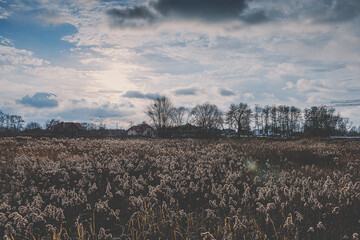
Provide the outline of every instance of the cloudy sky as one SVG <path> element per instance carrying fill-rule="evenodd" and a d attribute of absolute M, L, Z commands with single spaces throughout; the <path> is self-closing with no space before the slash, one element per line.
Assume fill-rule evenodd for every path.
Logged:
<path fill-rule="evenodd" d="M 36 121 L 43 123 L 48 119 L 55 118 L 67 121 L 106 121 L 107 126 L 128 126 L 130 121 L 139 122 L 147 120 L 144 111 L 155 95 L 166 95 L 178 106 L 191 107 L 207 101 L 216 105 L 225 112 L 231 103 L 247 102 L 251 105 L 282 104 L 304 107 L 329 103 L 333 100 L 360 99 L 360 0 L 149 0 L 0 0 L 0 108 L 3 112 L 22 115 L 26 121 Z M 360 106 L 338 108 L 342 115 L 350 118 L 356 125 L 360 124 Z"/>

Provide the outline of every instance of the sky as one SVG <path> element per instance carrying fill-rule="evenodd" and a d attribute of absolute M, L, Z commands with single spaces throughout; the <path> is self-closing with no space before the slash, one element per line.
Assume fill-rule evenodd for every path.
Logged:
<path fill-rule="evenodd" d="M 162 95 L 169 97 L 175 106 L 191 107 L 206 102 L 217 105 L 224 113 L 231 103 L 245 102 L 251 105 L 293 105 L 301 108 L 319 105 L 328 105 L 333 100 L 360 99 L 360 0 L 149 0 L 0 0 L 0 108 L 3 112 L 21 115 L 26 122 L 35 121 L 42 124 L 53 118 L 65 121 L 104 123 L 109 127 L 117 126 L 127 128 L 131 122 L 149 121 L 144 112 L 155 96 Z M 360 106 L 336 108 L 342 116 L 349 118 L 356 125 L 360 124 Z"/>

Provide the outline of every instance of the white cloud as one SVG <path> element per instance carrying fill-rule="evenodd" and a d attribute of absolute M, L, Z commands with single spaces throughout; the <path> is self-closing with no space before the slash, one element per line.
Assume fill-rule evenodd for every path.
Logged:
<path fill-rule="evenodd" d="M 37 16 L 49 24 L 69 23 L 77 27 L 77 32 L 62 38 L 76 46 L 71 54 L 79 58 L 79 65 L 69 68 L 60 67 L 35 57 L 32 52 L 15 48 L 8 39 L 0 38 L 0 82 L 18 97 L 40 90 L 47 92 L 53 92 L 62 99 L 77 97 L 101 104 L 108 102 L 121 103 L 128 101 L 121 93 L 135 90 L 145 93 L 156 92 L 170 96 L 177 105 L 191 106 L 208 101 L 218 105 L 225 110 L 231 102 L 247 101 L 251 103 L 272 104 L 303 103 L 310 104 L 326 103 L 330 99 L 343 96 L 357 96 L 360 90 L 359 80 L 340 80 L 360 76 L 360 53 L 357 49 L 360 43 L 357 20 L 332 24 L 316 23 L 309 11 L 311 5 L 320 10 L 324 2 L 306 1 L 280 1 L 284 4 L 269 1 L 251 2 L 250 8 L 263 8 L 269 13 L 281 12 L 283 17 L 269 23 L 257 25 L 249 25 L 236 21 L 208 24 L 203 22 L 175 20 L 148 28 L 138 29 L 114 29 L 110 25 L 105 11 L 120 3 L 112 1 L 67 1 L 63 4 L 59 2 L 40 0 L 43 11 Z M 124 116 L 124 121 L 132 120 L 141 122 L 145 117 L 143 112 L 149 100 L 135 99 L 131 102 L 136 115 Z M 187 88 L 206 89 L 200 94 L 175 96 L 174 90 Z M 229 89 L 237 94 L 226 98 L 219 96 L 219 88 Z M 11 94 L 3 92 L 0 102 L 13 98 Z M 68 107 L 63 100 L 58 108 L 63 111 Z M 128 4 L 135 4 L 140 1 L 132 1 Z M 94 108 L 91 104 L 82 107 Z"/>
<path fill-rule="evenodd" d="M 12 46 L 0 45 L 0 63 L 3 65 L 7 65 L 18 66 L 20 65 L 25 66 L 23 65 L 30 66 L 41 66 L 45 64 L 49 64 L 49 62 L 38 58 L 34 57 L 32 52 L 26 50 L 18 49 Z M 2 44 L 8 44 L 12 42 L 8 39 L 4 38 L 0 40 Z"/>
<path fill-rule="evenodd" d="M 246 100 L 255 99 L 254 95 L 251 93 L 246 93 L 245 92 L 244 97 Z"/>
<path fill-rule="evenodd" d="M 285 77 L 285 79 L 289 76 L 301 76 L 303 75 L 303 71 L 300 67 L 290 63 L 279 63 L 276 68 L 270 71 L 267 75 L 268 78 L 274 81 L 283 81 Z"/>
<path fill-rule="evenodd" d="M 11 13 L 12 12 L 8 11 L 7 10 L 0 6 L 0 19 L 4 19 L 8 18 L 11 14 Z"/>
<path fill-rule="evenodd" d="M 12 45 L 13 45 L 13 42 L 9 39 L 5 37 L 0 35 L 0 44 L 5 45 L 9 45 L 7 46 Z"/>

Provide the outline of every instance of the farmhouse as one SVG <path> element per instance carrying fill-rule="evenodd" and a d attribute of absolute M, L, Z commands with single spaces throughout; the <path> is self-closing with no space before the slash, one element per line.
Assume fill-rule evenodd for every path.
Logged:
<path fill-rule="evenodd" d="M 155 132 L 153 128 L 147 124 L 145 123 L 143 123 L 136 126 L 133 126 L 127 130 L 127 135 L 130 136 L 142 136 L 153 137 L 155 134 Z"/>
<path fill-rule="evenodd" d="M 63 122 L 56 124 L 47 128 L 45 131 L 46 134 L 54 136 L 68 136 L 70 137 L 79 136 L 81 132 L 85 130 L 85 129 L 81 124 L 73 122 Z"/>

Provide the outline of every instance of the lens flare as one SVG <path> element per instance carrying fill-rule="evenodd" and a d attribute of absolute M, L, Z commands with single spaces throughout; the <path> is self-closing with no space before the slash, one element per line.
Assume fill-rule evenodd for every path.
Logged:
<path fill-rule="evenodd" d="M 247 161 L 246 164 L 246 165 L 250 172 L 256 172 L 258 167 L 257 164 L 257 162 L 250 160 L 251 161 Z"/>

